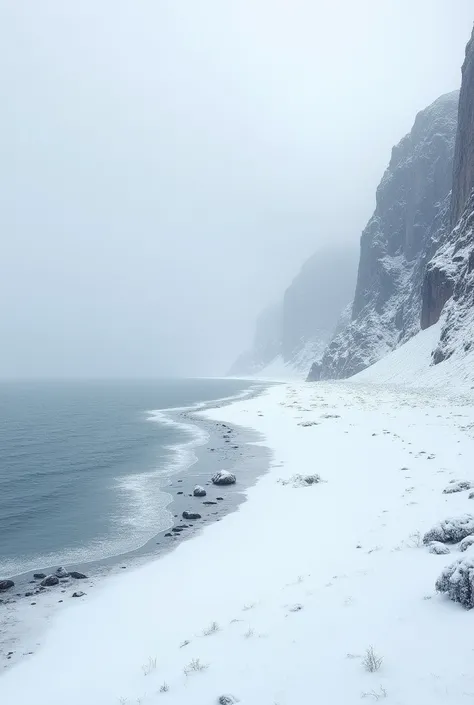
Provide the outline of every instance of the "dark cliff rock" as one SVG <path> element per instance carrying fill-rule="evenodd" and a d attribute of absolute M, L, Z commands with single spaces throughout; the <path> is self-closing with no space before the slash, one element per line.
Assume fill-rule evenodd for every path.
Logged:
<path fill-rule="evenodd" d="M 426 327 L 437 322 L 442 313 L 440 340 L 432 355 L 434 364 L 442 362 L 456 353 L 462 355 L 474 348 L 474 30 L 466 49 L 466 56 L 462 69 L 462 83 L 459 102 L 459 116 L 453 170 L 453 183 L 450 216 L 451 231 L 446 232 L 442 242 L 427 268 L 423 289 L 422 325 Z"/>
<path fill-rule="evenodd" d="M 462 80 L 459 103 L 459 114 L 453 172 L 453 186 L 451 208 L 451 227 L 455 227 L 464 211 L 474 186 L 474 28 L 471 37 L 466 47 L 465 61 L 462 67 Z"/>
<path fill-rule="evenodd" d="M 284 294 L 283 302 L 265 311 L 257 321 L 255 337 L 252 349 L 239 357 L 230 370 L 230 374 L 256 374 L 278 358 L 282 368 L 286 365 L 289 370 L 306 376 L 313 361 L 321 357 L 338 324 L 342 310 L 351 301 L 354 292 L 357 263 L 356 247 L 346 245 L 323 250 L 316 253 L 304 265 Z"/>
<path fill-rule="evenodd" d="M 422 287 L 425 286 L 427 299 L 434 296 L 434 282 L 423 284 L 426 265 L 433 255 L 449 222 L 449 195 L 451 190 L 459 92 L 455 91 L 441 97 L 417 115 L 413 128 L 392 151 L 390 163 L 377 190 L 375 211 L 362 235 L 358 276 L 350 324 L 334 338 L 325 351 L 321 364 L 316 366 L 310 379 L 323 379 L 348 377 L 369 366 L 417 333 L 420 328 Z"/>

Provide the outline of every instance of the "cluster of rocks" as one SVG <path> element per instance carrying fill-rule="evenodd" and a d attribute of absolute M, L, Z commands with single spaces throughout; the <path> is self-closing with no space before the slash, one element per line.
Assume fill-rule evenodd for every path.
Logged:
<path fill-rule="evenodd" d="M 459 551 L 466 552 L 474 543 L 474 516 L 470 514 L 465 514 L 458 517 L 445 519 L 431 528 L 423 537 L 423 543 L 428 546 L 430 553 L 441 555 L 451 552 L 446 544 L 458 544 Z M 474 559 L 471 554 L 467 557 L 459 558 L 444 569 L 436 582 L 435 587 L 438 592 L 446 593 L 450 599 L 469 609 L 474 608 Z M 462 491 L 470 487 L 464 486 L 453 491 Z M 456 487 L 471 484 L 467 483 L 455 483 Z"/>
<path fill-rule="evenodd" d="M 39 594 L 47 588 L 59 585 L 60 583 L 69 584 L 71 580 L 84 580 L 89 577 L 79 571 L 68 571 L 63 567 L 58 567 L 54 573 L 47 575 L 46 573 L 38 572 L 34 573 L 31 583 L 35 585 L 35 588 L 26 592 L 24 596 L 29 597 Z M 8 579 L 6 580 L 0 580 L 0 592 L 5 592 L 13 588 L 15 584 L 13 580 Z M 79 592 L 73 594 L 73 597 L 80 597 L 86 593 Z"/>
<path fill-rule="evenodd" d="M 231 472 L 224 470 L 220 470 L 213 475 L 211 479 L 212 484 L 219 486 L 228 486 L 236 483 L 236 476 Z M 166 538 L 176 537 L 192 525 L 185 524 L 181 524 L 172 528 L 169 532 L 165 533 Z M 189 510 L 182 511 L 182 518 L 188 521 L 196 521 L 202 519 L 202 515 L 198 512 Z M 205 488 L 200 485 L 196 485 L 189 497 L 202 498 L 207 497 L 207 492 Z M 208 500 L 203 502 L 204 505 L 216 505 L 217 501 Z M 221 501 L 225 498 L 216 496 L 216 500 Z M 177 494 L 184 494 L 182 491 Z"/>

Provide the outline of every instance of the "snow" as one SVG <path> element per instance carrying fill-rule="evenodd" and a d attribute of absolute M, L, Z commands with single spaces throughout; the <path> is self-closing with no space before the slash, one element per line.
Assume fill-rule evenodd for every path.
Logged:
<path fill-rule="evenodd" d="M 474 402 L 464 394 L 448 396 L 450 389 L 429 390 L 363 382 L 273 385 L 262 395 L 205 413 L 213 419 L 255 428 L 272 452 L 271 466 L 236 510 L 162 558 L 104 580 L 80 600 L 63 596 L 68 605 L 54 615 L 33 656 L 26 656 L 0 676 L 0 700 L 9 705 L 86 705 L 160 705 L 211 705 L 224 696 L 243 705 L 291 705 L 308 702 L 345 705 L 384 698 L 395 705 L 426 704 L 460 705 L 473 699 L 472 640 L 474 614 L 435 591 L 435 583 L 446 566 L 464 555 L 455 544 L 450 556 L 432 555 L 421 539 L 424 533 L 443 520 L 465 516 L 473 505 L 466 493 L 442 494 L 452 478 L 473 481 Z M 301 490 L 277 480 L 318 474 L 325 480 Z M 430 345 L 423 335 L 405 360 L 416 366 Z M 371 647 L 378 666 L 370 673 L 365 664 Z M 394 375 L 413 379 L 417 376 L 407 368 Z M 470 577 L 472 569 L 467 565 L 460 574 Z M 452 587 L 454 571 L 444 577 Z M 390 372 L 377 371 L 378 379 Z"/>
<path fill-rule="evenodd" d="M 467 394 L 471 395 L 474 388 L 474 352 L 458 354 L 436 365 L 432 364 L 431 355 L 438 343 L 442 325 L 441 321 L 425 330 L 420 332 L 401 347 L 388 354 L 370 367 L 350 379 L 357 383 L 386 384 L 439 390 L 443 393 L 447 389 L 452 393 Z"/>

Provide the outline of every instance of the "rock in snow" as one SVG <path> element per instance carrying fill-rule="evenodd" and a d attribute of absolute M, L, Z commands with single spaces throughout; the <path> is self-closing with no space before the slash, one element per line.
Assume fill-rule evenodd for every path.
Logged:
<path fill-rule="evenodd" d="M 87 579 L 88 576 L 82 573 L 75 571 L 71 571 L 69 574 L 70 577 L 77 580 L 83 579 Z"/>
<path fill-rule="evenodd" d="M 59 578 L 55 575 L 50 575 L 48 576 L 42 580 L 41 585 L 43 587 L 50 587 L 55 586 L 59 584 Z"/>
<path fill-rule="evenodd" d="M 439 555 L 443 555 L 448 554 L 450 553 L 450 549 L 445 544 L 435 541 L 434 541 L 429 544 L 429 553 Z"/>
<path fill-rule="evenodd" d="M 55 570 L 55 575 L 59 578 L 65 578 L 69 577 L 69 573 L 66 569 L 62 567 L 58 567 L 56 571 Z"/>
<path fill-rule="evenodd" d="M 220 470 L 213 475 L 212 479 L 212 483 L 216 485 L 230 485 L 236 483 L 236 476 L 228 471 L 224 470 Z"/>
<path fill-rule="evenodd" d="M 470 481 L 459 481 L 450 484 L 443 490 L 443 494 L 451 494 L 460 492 L 472 489 L 473 485 Z"/>
<path fill-rule="evenodd" d="M 459 551 L 464 552 L 470 548 L 474 543 L 474 535 L 470 535 L 472 536 L 468 536 L 461 541 L 459 545 Z"/>
<path fill-rule="evenodd" d="M 434 541 L 444 543 L 456 543 L 467 537 L 474 534 L 474 515 L 466 514 L 458 517 L 445 519 L 434 526 L 423 536 L 423 544 L 429 544 Z"/>
<path fill-rule="evenodd" d="M 435 586 L 437 591 L 447 593 L 450 599 L 461 604 L 468 609 L 474 608 L 474 560 L 471 558 L 459 559 L 459 560 L 445 568 L 437 580 Z"/>
<path fill-rule="evenodd" d="M 283 485 L 287 485 L 289 484 L 296 488 L 299 487 L 307 487 L 322 482 L 321 477 L 317 474 L 307 475 L 296 474 L 287 479 L 280 479 L 277 481 Z"/>
<path fill-rule="evenodd" d="M 219 705 L 234 705 L 240 701 L 232 695 L 225 694 L 227 695 L 221 695 L 218 699 L 218 701 L 217 701 Z"/>
<path fill-rule="evenodd" d="M 202 486 L 196 485 L 193 491 L 193 495 L 196 497 L 203 497 L 207 494 L 205 489 Z"/>

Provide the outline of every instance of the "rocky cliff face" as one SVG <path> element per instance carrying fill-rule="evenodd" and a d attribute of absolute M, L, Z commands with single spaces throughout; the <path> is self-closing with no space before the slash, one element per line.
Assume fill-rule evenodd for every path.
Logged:
<path fill-rule="evenodd" d="M 343 310 L 351 300 L 354 292 L 357 263 L 357 255 L 356 248 L 347 247 L 343 249 L 328 249 L 318 252 L 306 262 L 285 293 L 282 302 L 263 313 L 257 321 L 255 335 L 252 349 L 239 357 L 230 370 L 230 374 L 242 376 L 250 374 L 257 374 L 273 363 L 279 366 L 283 377 L 286 372 L 306 377 L 312 362 L 321 358 L 323 352 L 333 334 Z"/>
<path fill-rule="evenodd" d="M 308 379 L 348 377 L 370 365 L 414 335 L 420 329 L 421 295 L 426 265 L 435 252 L 448 225 L 459 93 L 457 91 L 443 96 L 417 115 L 413 128 L 392 151 L 390 163 L 377 190 L 375 211 L 362 235 L 358 276 L 350 323 L 332 341 L 326 350 L 321 362 L 316 361 Z"/>
<path fill-rule="evenodd" d="M 462 70 L 462 83 L 459 102 L 459 116 L 454 160 L 450 223 L 452 230 L 447 230 L 439 247 L 427 267 L 423 288 L 422 313 L 422 324 L 424 328 L 436 322 L 442 313 L 442 329 L 439 343 L 433 353 L 433 363 L 438 363 L 456 354 L 463 354 L 474 346 L 474 31 L 466 49 L 466 55 Z"/>

